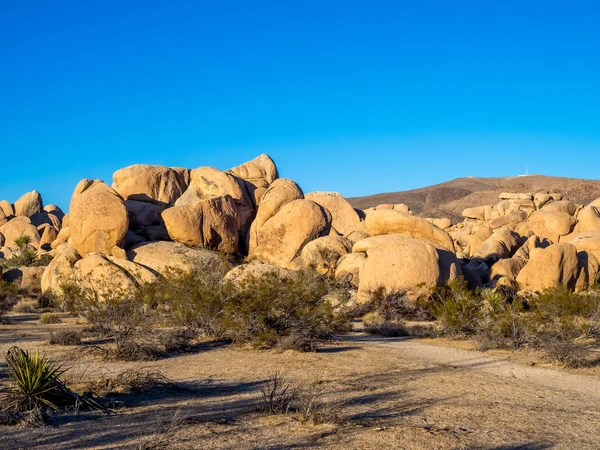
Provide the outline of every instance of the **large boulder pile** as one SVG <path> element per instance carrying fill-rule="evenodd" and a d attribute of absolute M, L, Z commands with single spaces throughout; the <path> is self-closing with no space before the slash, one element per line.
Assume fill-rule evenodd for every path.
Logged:
<path fill-rule="evenodd" d="M 415 216 L 406 204 L 383 204 L 363 211 L 354 209 L 341 194 L 333 192 L 305 193 L 296 182 L 282 177 L 270 156 L 262 155 L 227 171 L 205 166 L 190 169 L 145 165 L 130 166 L 114 172 L 112 187 L 99 180 L 82 180 L 74 190 L 68 215 L 52 204 L 46 206 L 35 190 L 14 202 L 0 201 L 0 258 L 16 257 L 22 249 L 16 241 L 26 235 L 30 250 L 55 257 L 44 270 L 8 272 L 9 279 L 41 279 L 41 290 L 58 294 L 69 282 L 98 289 L 100 298 L 129 291 L 175 272 L 190 273 L 199 270 L 223 274 L 236 283 L 266 273 L 289 274 L 293 271 L 309 269 L 347 283 L 361 303 L 378 296 L 401 295 L 412 301 L 429 294 L 436 287 L 464 278 L 471 289 L 483 286 L 509 288 L 532 294 L 555 286 L 581 291 L 597 283 L 600 269 L 600 199 L 586 206 L 569 201 L 554 193 L 502 193 L 497 203 L 463 210 L 463 222 L 455 223 L 449 218 L 423 218 Z"/>

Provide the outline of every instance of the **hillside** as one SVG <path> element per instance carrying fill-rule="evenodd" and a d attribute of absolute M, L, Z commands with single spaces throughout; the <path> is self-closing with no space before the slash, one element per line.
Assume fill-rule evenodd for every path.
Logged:
<path fill-rule="evenodd" d="M 386 203 L 405 203 L 418 215 L 430 217 L 449 217 L 457 220 L 465 208 L 495 203 L 502 192 L 560 193 L 567 199 L 586 204 L 600 196 L 600 180 L 589 180 L 538 175 L 496 178 L 459 178 L 446 182 L 414 190 L 377 194 L 371 196 L 347 198 L 354 208 L 364 209 Z"/>

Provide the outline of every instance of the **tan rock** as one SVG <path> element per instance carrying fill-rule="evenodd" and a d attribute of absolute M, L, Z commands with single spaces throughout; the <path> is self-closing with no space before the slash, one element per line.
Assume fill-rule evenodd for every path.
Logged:
<path fill-rule="evenodd" d="M 534 195 L 534 202 L 537 209 L 541 209 L 544 205 L 552 199 L 552 197 L 548 194 L 540 193 L 538 193 Z"/>
<path fill-rule="evenodd" d="M 373 294 L 380 292 L 386 295 L 392 295 L 401 294 L 412 300 L 427 294 L 437 285 L 441 277 L 439 256 L 435 247 L 424 240 L 401 235 L 375 236 L 366 240 L 373 240 L 377 244 L 368 246 L 367 258 L 360 272 L 358 299 L 361 303 L 367 302 L 371 299 Z"/>
<path fill-rule="evenodd" d="M 240 225 L 236 207 L 232 198 L 228 196 L 205 198 L 193 205 L 174 206 L 163 211 L 162 216 L 171 239 L 187 245 L 200 247 L 219 251 L 219 252 L 232 254 L 238 252 L 238 241 Z"/>
<path fill-rule="evenodd" d="M 469 218 L 484 221 L 488 221 L 491 219 L 492 211 L 492 205 L 486 205 L 488 206 L 474 207 L 465 209 L 462 213 L 462 217 Z"/>
<path fill-rule="evenodd" d="M 324 209 L 310 200 L 300 199 L 286 204 L 272 217 L 263 224 L 258 230 L 256 247 L 249 254 L 250 259 L 291 269 L 298 269 L 298 263 L 294 261 L 299 255 L 302 249 L 307 243 L 321 236 L 328 234 L 331 220 Z"/>
<path fill-rule="evenodd" d="M 4 213 L 6 217 L 10 217 L 15 215 L 15 212 L 12 204 L 6 200 L 2 200 L 1 202 L 0 200 L 0 208 Z"/>
<path fill-rule="evenodd" d="M 530 255 L 531 250 L 535 248 L 546 248 L 552 244 L 549 240 L 545 239 L 541 239 L 535 235 L 528 238 L 526 242 L 515 252 L 514 257 L 523 259 L 528 260 Z"/>
<path fill-rule="evenodd" d="M 276 165 L 268 155 L 262 154 L 256 158 L 239 166 L 232 168 L 229 172 L 238 177 L 252 184 L 256 188 L 266 188 L 278 178 L 278 173 Z"/>
<path fill-rule="evenodd" d="M 128 259 L 149 269 L 155 273 L 165 276 L 168 276 L 171 270 L 181 271 L 185 273 L 192 273 L 199 270 L 226 274 L 226 268 L 229 264 L 224 258 L 217 253 L 208 250 L 200 249 L 193 249 L 176 242 L 157 241 L 144 243 L 132 247 L 127 253 Z"/>
<path fill-rule="evenodd" d="M 579 263 L 579 270 L 575 287 L 576 292 L 584 291 L 597 284 L 599 280 L 600 264 L 595 255 L 586 251 L 577 252 L 577 256 Z"/>
<path fill-rule="evenodd" d="M 371 236 L 367 233 L 363 231 L 354 231 L 352 232 L 346 236 L 347 239 L 353 243 L 357 242 L 363 239 L 370 237 Z"/>
<path fill-rule="evenodd" d="M 575 225 L 574 232 L 579 233 L 591 231 L 600 231 L 600 210 L 594 206 L 587 206 L 580 210 L 577 216 L 577 224 Z"/>
<path fill-rule="evenodd" d="M 316 239 L 308 243 L 302 248 L 298 262 L 302 267 L 309 268 L 320 274 L 333 276 L 335 272 L 337 261 L 344 255 L 350 252 L 352 244 L 349 240 L 343 237 L 335 236 L 325 236 Z"/>
<path fill-rule="evenodd" d="M 562 287 L 574 290 L 579 272 L 579 261 L 577 255 L 577 250 L 575 246 L 571 244 L 559 243 L 550 246 L 544 249 L 531 249 L 529 262 L 523 268 L 517 277 L 517 281 L 521 290 L 526 293 L 531 293 L 540 292 L 552 288 L 558 288 Z"/>
<path fill-rule="evenodd" d="M 70 217 L 68 213 L 66 214 L 65 214 L 62 220 L 62 227 L 68 227 L 69 225 L 69 217 Z"/>
<path fill-rule="evenodd" d="M 47 250 L 51 248 L 51 244 L 55 241 L 58 235 L 58 231 L 52 226 L 45 227 L 42 235 L 40 241 L 39 247 Z"/>
<path fill-rule="evenodd" d="M 46 268 L 41 279 L 41 289 L 43 294 L 53 294 L 60 297 L 63 293 L 61 285 L 62 286 L 73 282 L 73 269 L 76 262 L 81 258 L 77 252 L 77 251 L 69 247 L 65 247 L 60 253 L 55 256 Z"/>
<path fill-rule="evenodd" d="M 528 200 L 532 200 L 534 196 L 530 193 L 500 193 L 499 198 L 504 200 L 511 199 Z"/>
<path fill-rule="evenodd" d="M 477 246 L 472 254 L 473 257 L 482 259 L 486 261 L 496 261 L 500 259 L 509 258 L 516 251 L 520 244 L 518 235 L 515 233 L 505 229 L 493 231 L 492 235 L 483 242 Z"/>
<path fill-rule="evenodd" d="M 411 213 L 410 208 L 405 204 L 402 203 L 398 204 L 394 204 L 392 208 L 392 209 L 400 212 L 405 214 L 409 214 Z"/>
<path fill-rule="evenodd" d="M 360 272 L 367 258 L 365 254 L 361 253 L 353 253 L 344 255 L 339 259 L 336 265 L 335 276 L 336 279 L 342 281 L 346 281 L 355 287 L 359 287 L 360 277 Z"/>
<path fill-rule="evenodd" d="M 40 226 L 47 224 L 53 226 L 56 230 L 60 230 L 62 227 L 60 219 L 56 215 L 44 211 L 44 212 L 34 214 L 29 217 L 31 223 L 39 229 Z"/>
<path fill-rule="evenodd" d="M 399 234 L 416 238 L 426 239 L 434 243 L 439 247 L 454 252 L 454 244 L 450 235 L 445 231 L 421 218 L 404 214 L 394 210 L 378 210 L 368 215 L 365 220 L 368 233 L 372 236 L 391 234 Z"/>
<path fill-rule="evenodd" d="M 40 236 L 36 227 L 30 223 L 29 219 L 25 216 L 19 216 L 9 221 L 0 227 L 0 233 L 5 237 L 5 244 L 3 245 L 11 246 L 15 245 L 15 240 L 22 236 L 29 236 L 31 245 L 36 248 L 39 248 L 40 244 Z"/>
<path fill-rule="evenodd" d="M 0 235 L 0 247 L 3 247 L 5 244 L 5 238 L 3 234 L 1 232 Z"/>
<path fill-rule="evenodd" d="M 1 226 L 8 222 L 8 220 L 3 210 L 1 208 L 0 211 L 0 226 Z"/>
<path fill-rule="evenodd" d="M 452 222 L 451 219 L 447 218 L 426 218 L 424 219 L 443 230 L 447 230 L 448 229 L 452 226 Z"/>
<path fill-rule="evenodd" d="M 14 203 L 14 210 L 16 216 L 22 216 L 29 217 L 39 212 L 43 211 L 43 203 L 41 195 L 35 190 L 25 194 Z"/>
<path fill-rule="evenodd" d="M 52 204 L 51 204 L 44 206 L 44 211 L 48 213 L 50 213 L 57 217 L 61 223 L 65 215 L 61 208 L 56 205 Z"/>
<path fill-rule="evenodd" d="M 526 259 L 515 257 L 511 257 L 513 258 L 503 259 L 497 262 L 491 267 L 490 278 L 492 280 L 497 280 L 503 277 L 506 277 L 512 280 L 516 280 L 519 273 L 526 264 L 527 264 L 528 260 Z"/>
<path fill-rule="evenodd" d="M 52 249 L 56 249 L 59 245 L 67 243 L 70 238 L 70 227 L 63 227 L 59 232 L 54 241 L 50 245 Z"/>
<path fill-rule="evenodd" d="M 563 201 L 553 201 L 543 206 L 541 210 L 546 212 L 565 213 L 574 216 L 581 207 L 582 206 L 570 201 L 561 200 Z"/>
<path fill-rule="evenodd" d="M 304 198 L 303 192 L 297 184 L 291 180 L 282 178 L 276 180 L 271 184 L 262 197 L 257 212 L 256 217 L 250 228 L 249 237 L 249 254 L 253 252 L 257 245 L 258 232 L 268 220 L 278 213 L 281 208 L 292 201 Z"/>
<path fill-rule="evenodd" d="M 576 222 L 572 216 L 566 213 L 558 212 L 552 212 L 541 210 L 533 213 L 521 226 L 518 230 L 523 236 L 526 231 L 530 231 L 541 238 L 549 239 L 552 243 L 558 243 L 561 236 L 564 236 L 570 233 Z"/>
<path fill-rule="evenodd" d="M 40 292 L 41 288 L 41 278 L 46 268 L 43 266 L 38 266 L 36 267 L 20 267 L 9 270 L 4 273 L 4 279 L 19 286 L 23 290 L 29 293 Z"/>
<path fill-rule="evenodd" d="M 585 252 L 593 253 L 600 262 L 600 230 L 595 231 L 591 231 L 579 233 L 574 233 L 561 237 L 561 243 L 569 243 L 575 246 L 578 252 L 586 251 Z"/>
<path fill-rule="evenodd" d="M 74 278 L 81 287 L 85 289 L 92 289 L 99 297 L 99 301 L 108 297 L 117 298 L 133 293 L 141 284 L 150 283 L 157 280 L 156 275 L 146 268 L 130 261 L 116 258 L 110 256 L 97 253 L 90 253 L 83 258 L 77 261 L 74 265 Z"/>
<path fill-rule="evenodd" d="M 111 254 L 114 246 L 121 247 L 128 229 L 128 216 L 124 202 L 117 192 L 101 181 L 82 180 L 76 189 L 71 201 L 69 216 L 70 240 L 70 246 L 83 256 L 93 252 Z"/>
<path fill-rule="evenodd" d="M 356 228 L 360 222 L 360 217 L 347 200 L 338 193 L 330 192 L 314 192 L 305 195 L 306 200 L 311 200 L 325 208 L 331 213 L 332 219 L 332 226 L 342 235 L 348 234 Z"/>
<path fill-rule="evenodd" d="M 166 205 L 174 203 L 186 190 L 188 186 L 190 178 L 188 169 L 174 169 L 162 166 L 141 164 L 138 164 L 117 170 L 113 175 L 113 189 L 121 195 L 126 200 L 133 200 L 149 202 L 159 202 Z"/>
<path fill-rule="evenodd" d="M 294 276 L 294 272 L 288 269 L 268 264 L 242 264 L 232 269 L 224 276 L 224 280 L 233 283 L 238 287 L 247 287 L 252 288 L 255 281 L 261 278 L 271 276 L 286 279 L 290 279 Z"/>

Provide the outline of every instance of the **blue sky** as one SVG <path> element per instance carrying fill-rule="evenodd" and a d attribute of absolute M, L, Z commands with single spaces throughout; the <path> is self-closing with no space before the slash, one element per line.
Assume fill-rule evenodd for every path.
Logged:
<path fill-rule="evenodd" d="M 114 170 L 137 162 L 195 168 L 207 164 L 224 170 L 266 152 L 276 160 L 282 176 L 297 180 L 305 191 L 326 190 L 354 196 L 415 188 L 463 176 L 506 176 L 529 172 L 599 179 L 600 125 L 600 3 L 593 1 L 350 1 L 99 1 L 0 1 L 0 197 L 12 201 L 33 188 L 41 192 L 46 202 L 67 207 L 73 189 L 80 178 L 100 178 L 110 183 Z"/>

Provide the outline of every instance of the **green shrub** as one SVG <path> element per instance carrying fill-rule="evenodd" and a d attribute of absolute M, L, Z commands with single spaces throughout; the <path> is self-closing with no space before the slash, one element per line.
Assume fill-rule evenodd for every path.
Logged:
<path fill-rule="evenodd" d="M 481 300 L 476 293 L 468 289 L 466 282 L 457 282 L 455 283 L 450 283 L 446 286 L 438 289 L 429 301 L 428 306 L 433 315 L 439 322 L 443 331 L 449 334 L 454 334 L 473 335 L 478 331 L 479 325 L 482 315 Z"/>
<path fill-rule="evenodd" d="M 37 416 L 44 422 L 45 416 L 43 411 L 47 409 L 56 410 L 70 408 L 88 407 L 95 409 L 102 409 L 100 405 L 91 399 L 79 396 L 69 389 L 61 378 L 65 371 L 57 361 L 47 359 L 37 351 L 33 355 L 17 347 L 13 347 L 7 351 L 5 357 L 9 370 L 10 386 L 6 403 L 3 407 L 3 411 L 14 419 L 13 423 L 25 418 L 23 414 L 37 411 Z"/>
<path fill-rule="evenodd" d="M 0 322 L 2 322 L 4 318 L 4 315 L 14 307 L 18 299 L 19 290 L 12 284 L 4 281 L 0 279 Z"/>
<path fill-rule="evenodd" d="M 54 313 L 46 312 L 48 313 L 43 313 L 40 317 L 40 323 L 43 324 L 57 324 L 63 322 L 58 314 Z"/>
<path fill-rule="evenodd" d="M 282 277 L 274 273 L 264 274 L 259 277 L 248 277 L 242 284 L 228 287 L 229 296 L 224 308 L 221 321 L 227 337 L 237 343 L 249 343 L 260 348 L 268 348 L 278 344 L 281 338 L 297 334 L 313 340 L 327 338 L 335 331 L 343 329 L 347 324 L 344 316 L 335 316 L 332 305 L 324 299 L 329 291 L 328 283 L 322 278 L 311 272 L 300 271 L 289 277 Z"/>

